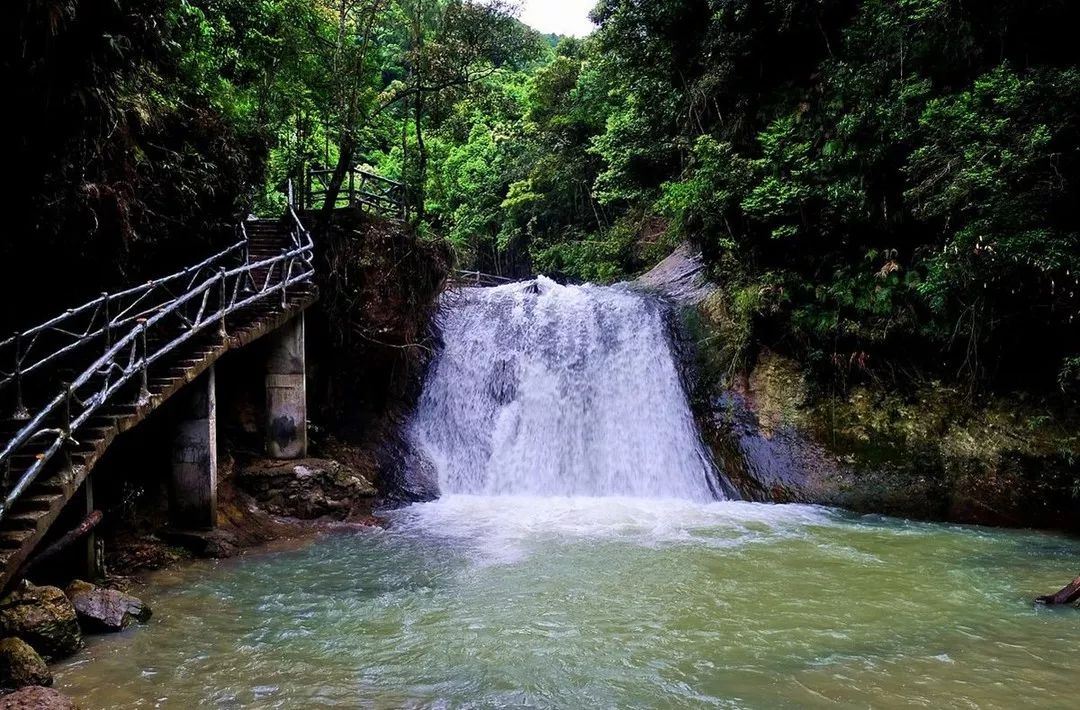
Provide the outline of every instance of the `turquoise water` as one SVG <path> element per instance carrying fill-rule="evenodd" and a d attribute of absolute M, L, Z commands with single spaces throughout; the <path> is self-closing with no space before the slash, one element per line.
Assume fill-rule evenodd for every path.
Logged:
<path fill-rule="evenodd" d="M 248 556 L 154 575 L 139 592 L 156 610 L 151 624 L 122 634 L 91 639 L 87 650 L 58 669 L 57 686 L 87 708 L 535 707 L 540 708 L 854 708 L 859 707 L 1074 708 L 1080 683 L 1080 612 L 1035 609 L 1031 597 L 1057 589 L 1080 568 L 1080 542 L 1049 534 L 1001 531 L 864 517 L 813 507 L 604 498 L 453 497 L 395 512 L 391 529 L 332 534 L 300 549 Z"/>

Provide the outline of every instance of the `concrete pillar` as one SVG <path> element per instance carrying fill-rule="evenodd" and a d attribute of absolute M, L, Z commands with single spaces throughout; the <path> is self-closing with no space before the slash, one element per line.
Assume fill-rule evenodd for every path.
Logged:
<path fill-rule="evenodd" d="M 173 444 L 169 510 L 170 522 L 174 527 L 182 529 L 210 529 L 216 526 L 217 510 L 217 461 L 215 372 L 212 368 L 181 391 L 181 420 L 178 424 Z"/>
<path fill-rule="evenodd" d="M 266 379 L 267 449 L 269 456 L 278 459 L 297 459 L 307 455 L 307 428 L 305 334 L 304 317 L 303 312 L 272 335 L 272 347 L 268 358 Z"/>

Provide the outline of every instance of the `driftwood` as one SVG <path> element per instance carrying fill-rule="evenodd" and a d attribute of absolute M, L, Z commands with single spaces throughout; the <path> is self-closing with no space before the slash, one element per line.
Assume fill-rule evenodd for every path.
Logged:
<path fill-rule="evenodd" d="M 1040 597 L 1036 599 L 1037 603 L 1054 606 L 1071 604 L 1080 600 L 1080 576 L 1072 582 L 1054 595 Z"/>
<path fill-rule="evenodd" d="M 101 511 L 93 510 L 84 521 L 43 550 L 42 552 L 26 563 L 16 576 L 16 578 L 24 576 L 31 569 L 54 558 L 77 541 L 87 535 L 101 522 L 103 515 Z"/>

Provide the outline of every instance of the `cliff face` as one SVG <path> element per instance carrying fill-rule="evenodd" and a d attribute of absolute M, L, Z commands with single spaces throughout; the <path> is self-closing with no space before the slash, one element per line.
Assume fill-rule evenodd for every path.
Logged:
<path fill-rule="evenodd" d="M 1070 414 L 1050 413 L 1043 403 L 1024 396 L 972 396 L 959 385 L 934 381 L 914 383 L 904 394 L 869 385 L 829 391 L 809 381 L 797 361 L 761 347 L 748 362 L 732 359 L 732 343 L 745 335 L 733 324 L 721 290 L 706 280 L 698 258 L 684 246 L 640 280 L 643 285 L 666 294 L 684 308 L 684 349 L 692 353 L 690 385 L 701 430 L 716 459 L 743 498 L 758 501 L 815 503 L 843 507 L 859 512 L 966 523 L 1075 529 L 1080 526 L 1080 426 Z"/>
<path fill-rule="evenodd" d="M 411 461 L 399 435 L 400 426 L 420 394 L 425 370 L 437 347 L 437 328 L 432 327 L 437 303 L 449 273 L 451 254 L 445 240 L 420 238 L 405 224 L 382 220 L 360 212 L 338 211 L 318 242 L 321 299 L 308 321 L 310 377 L 312 391 L 308 394 L 315 414 L 318 450 L 353 467 L 371 481 L 390 502 L 432 498 L 427 488 L 405 483 L 407 469 L 421 469 L 424 463 Z"/>

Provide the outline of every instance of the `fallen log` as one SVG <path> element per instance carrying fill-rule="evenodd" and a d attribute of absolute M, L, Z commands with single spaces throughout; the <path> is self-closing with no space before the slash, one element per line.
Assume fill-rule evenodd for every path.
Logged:
<path fill-rule="evenodd" d="M 1054 595 L 1044 596 L 1037 598 L 1035 602 L 1050 606 L 1055 606 L 1071 604 L 1080 601 L 1080 576 L 1072 582 Z"/>
<path fill-rule="evenodd" d="M 103 515 L 101 511 L 95 509 L 76 527 L 58 539 L 26 563 L 17 573 L 16 578 L 24 577 L 31 570 L 35 567 L 54 558 L 77 541 L 88 534 L 101 522 Z"/>

